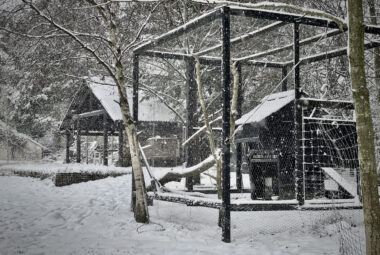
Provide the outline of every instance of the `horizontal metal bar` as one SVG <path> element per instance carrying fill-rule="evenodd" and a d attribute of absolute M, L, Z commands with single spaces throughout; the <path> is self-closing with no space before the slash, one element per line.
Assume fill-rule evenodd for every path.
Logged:
<path fill-rule="evenodd" d="M 255 9 L 251 9 L 231 6 L 231 15 L 244 16 L 262 19 L 281 21 L 291 23 L 298 22 L 296 23 L 308 25 L 331 28 L 340 29 L 342 28 L 346 30 L 347 29 L 346 25 L 343 27 L 335 22 L 331 20 L 327 19 L 308 16 L 297 14 L 274 11 L 272 11 Z M 380 34 L 380 26 L 364 25 L 365 33 Z"/>
<path fill-rule="evenodd" d="M 353 102 L 349 101 L 333 100 L 326 100 L 311 98 L 301 98 L 300 100 L 303 105 L 306 106 L 314 107 L 331 108 L 350 109 L 354 109 L 354 107 Z"/>
<path fill-rule="evenodd" d="M 347 54 L 347 47 L 343 47 L 338 49 L 318 54 L 300 59 L 300 64 L 302 65 L 320 61 L 330 59 L 341 56 L 346 56 Z M 372 42 L 367 42 L 364 44 L 364 48 L 367 49 L 375 48 L 380 46 L 380 41 L 370 41 Z M 290 61 L 283 63 L 287 66 L 292 66 L 293 62 L 291 61 Z"/>
<path fill-rule="evenodd" d="M 195 29 L 198 27 L 208 23 L 211 22 L 217 18 L 221 16 L 221 11 L 219 7 L 218 9 L 214 9 L 213 11 L 206 13 L 196 18 L 195 18 L 184 24 L 147 42 L 140 45 L 133 50 L 134 53 L 138 54 L 142 52 L 143 51 L 158 45 L 163 42 L 182 35 Z"/>
<path fill-rule="evenodd" d="M 333 121 L 335 122 L 339 122 L 339 125 L 353 125 L 357 121 L 353 119 L 340 119 L 332 118 L 314 117 L 303 117 L 303 119 L 310 122 L 312 121 L 329 122 Z"/>
<path fill-rule="evenodd" d="M 378 34 L 380 34 L 380 27 L 378 26 L 368 25 L 364 25 L 365 33 Z"/>
<path fill-rule="evenodd" d="M 335 22 L 328 19 L 321 18 L 317 18 L 298 14 L 288 13 L 283 12 L 254 9 L 235 7 L 231 6 L 231 15 L 244 16 L 256 18 L 261 19 L 273 20 L 287 22 L 292 23 L 296 22 L 301 24 L 324 27 L 329 28 L 333 28 L 337 29 L 341 26 Z"/>
<path fill-rule="evenodd" d="M 104 133 L 102 132 L 91 132 L 87 133 L 85 132 L 81 132 L 80 135 L 83 136 L 104 136 Z M 109 131 L 107 135 L 110 136 L 117 136 L 120 134 L 115 132 L 111 133 Z"/>
<path fill-rule="evenodd" d="M 274 68 L 282 68 L 286 66 L 287 65 L 283 62 L 277 62 L 259 61 L 252 60 L 246 61 L 240 61 L 237 59 L 232 59 L 232 61 L 241 63 L 242 65 L 253 66 L 267 67 Z"/>
<path fill-rule="evenodd" d="M 191 59 L 195 58 L 192 55 L 188 54 L 179 53 L 165 52 L 148 50 L 141 53 L 141 56 L 155 57 L 162 58 L 180 60 L 184 60 Z M 241 65 L 242 64 L 250 66 L 261 66 L 277 68 L 281 68 L 287 65 L 285 64 L 287 63 L 278 62 L 274 62 L 254 61 L 241 61 Z M 199 59 L 201 64 L 212 65 L 220 65 L 221 63 L 221 58 L 219 57 L 205 56 L 200 56 Z M 233 58 L 231 62 L 235 62 L 238 60 Z"/>
<path fill-rule="evenodd" d="M 275 22 L 269 25 L 243 35 L 238 37 L 236 37 L 230 40 L 230 44 L 233 45 L 244 41 L 256 36 L 258 36 L 264 33 L 266 33 L 275 29 L 283 26 L 287 24 L 287 23 L 280 21 L 279 22 Z M 214 46 L 198 52 L 194 54 L 200 56 L 210 52 L 221 48 L 222 44 L 220 43 Z"/>
<path fill-rule="evenodd" d="M 268 50 L 268 51 L 256 53 L 251 55 L 236 59 L 237 61 L 241 61 L 250 60 L 281 52 L 287 50 L 289 50 L 293 48 L 293 44 L 289 44 L 284 46 Z M 336 29 L 337 30 L 333 30 L 326 33 L 320 34 L 301 40 L 299 44 L 301 45 L 305 45 L 314 42 L 316 42 L 321 39 L 331 37 L 339 34 L 343 32 L 342 30 Z"/>

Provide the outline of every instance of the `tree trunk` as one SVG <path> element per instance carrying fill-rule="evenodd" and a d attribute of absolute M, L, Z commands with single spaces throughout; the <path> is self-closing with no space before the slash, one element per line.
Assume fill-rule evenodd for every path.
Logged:
<path fill-rule="evenodd" d="M 129 144 L 131 159 L 132 163 L 133 175 L 135 181 L 136 195 L 136 201 L 134 210 L 135 218 L 137 222 L 145 223 L 149 223 L 149 217 L 146 196 L 146 190 L 143 172 L 142 169 L 138 144 L 136 128 L 132 119 L 126 95 L 126 93 L 122 90 L 126 87 L 121 85 L 123 80 L 125 80 L 121 70 L 119 76 L 118 88 L 120 97 L 120 105 L 121 109 L 126 132 L 127 134 Z"/>
<path fill-rule="evenodd" d="M 110 39 L 112 43 L 112 51 L 114 55 L 114 59 L 113 59 L 115 71 L 113 77 L 118 89 L 120 102 L 120 106 L 123 120 L 128 139 L 130 151 L 134 181 L 136 192 L 135 194 L 136 200 L 134 204 L 134 214 L 136 222 L 149 223 L 149 217 L 144 176 L 142 168 L 138 141 L 136 127 L 133 120 L 128 102 L 126 90 L 126 79 L 124 73 L 124 67 L 121 61 L 121 57 L 122 51 L 120 45 L 118 47 L 116 19 L 116 14 L 119 10 L 119 5 L 115 3 L 114 8 L 110 7 L 109 12 L 111 17 L 109 21 L 110 25 Z"/>
<path fill-rule="evenodd" d="M 221 158 L 217 155 L 217 151 L 215 143 L 215 139 L 211 128 L 206 106 L 203 94 L 203 89 L 201 81 L 201 77 L 200 64 L 199 58 L 198 56 L 194 56 L 196 64 L 195 66 L 196 72 L 196 81 L 198 89 L 199 98 L 201 105 L 203 115 L 208 137 L 209 139 L 211 153 L 216 163 L 216 179 L 218 195 L 218 199 L 221 199 L 222 195 L 221 178 Z"/>
<path fill-rule="evenodd" d="M 374 135 L 370 106 L 369 93 L 366 83 L 364 55 L 364 36 L 363 17 L 362 0 L 348 0 L 348 7 L 349 29 L 349 55 L 352 91 L 356 115 L 357 128 L 359 151 L 359 160 L 361 181 L 363 197 L 363 206 L 365 226 L 366 244 L 366 253 L 373 255 L 380 255 L 380 209 L 377 183 L 376 162 L 375 158 Z"/>

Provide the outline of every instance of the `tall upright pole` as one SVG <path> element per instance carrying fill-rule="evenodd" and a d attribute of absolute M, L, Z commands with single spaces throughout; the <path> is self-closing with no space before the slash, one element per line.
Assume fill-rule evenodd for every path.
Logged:
<path fill-rule="evenodd" d="M 81 162 L 81 130 L 80 119 L 79 116 L 76 123 L 77 135 L 77 153 L 76 162 L 79 163 Z"/>
<path fill-rule="evenodd" d="M 139 55 L 135 54 L 133 54 L 133 72 L 132 76 L 133 80 L 133 116 L 134 122 L 137 129 L 138 121 L 138 109 L 139 97 L 138 93 L 139 85 Z"/>
<path fill-rule="evenodd" d="M 133 83 L 133 119 L 137 130 L 138 126 L 138 107 L 139 99 L 138 95 L 139 81 L 139 55 L 135 54 L 133 54 L 133 69 L 132 73 Z M 136 203 L 136 187 L 134 175 L 134 170 L 132 167 L 132 190 L 131 207 L 133 211 L 134 211 Z"/>
<path fill-rule="evenodd" d="M 287 77 L 288 73 L 287 68 L 285 65 L 284 67 L 282 67 L 282 91 L 287 91 Z"/>
<path fill-rule="evenodd" d="M 108 114 L 104 113 L 103 118 L 103 152 L 103 165 L 108 166 L 108 122 L 107 115 Z"/>
<path fill-rule="evenodd" d="M 222 62 L 221 66 L 222 84 L 223 97 L 222 134 L 223 141 L 222 142 L 222 212 L 223 216 L 222 221 L 222 241 L 229 243 L 231 241 L 230 218 L 230 111 L 231 113 L 230 104 L 230 84 L 231 80 L 230 65 L 230 8 L 225 6 L 221 8 L 222 12 L 221 18 L 222 28 Z"/>
<path fill-rule="evenodd" d="M 241 170 L 242 160 L 242 145 L 243 144 L 240 143 L 236 144 L 236 186 L 238 191 L 242 193 L 242 174 Z M 237 70 L 239 78 L 238 85 L 237 107 L 236 109 L 237 113 L 236 118 L 237 119 L 241 118 L 242 114 L 243 91 L 242 90 L 242 67 L 241 63 L 237 63 Z"/>
<path fill-rule="evenodd" d="M 294 46 L 293 51 L 294 63 L 294 87 L 295 91 L 294 110 L 294 125 L 295 130 L 294 134 L 295 150 L 295 186 L 296 198 L 299 204 L 303 206 L 305 198 L 304 182 L 304 178 L 302 156 L 302 149 L 301 145 L 302 139 L 302 107 L 300 103 L 301 92 L 300 81 L 300 68 L 299 61 L 300 57 L 299 54 L 300 50 L 299 39 L 299 24 L 294 22 Z"/>
<path fill-rule="evenodd" d="M 120 166 L 124 167 L 126 166 L 125 162 L 124 151 L 124 134 L 123 136 L 124 128 L 123 123 L 120 121 L 118 124 L 118 128 L 119 132 L 118 137 L 119 148 L 118 146 L 119 162 Z"/>
<path fill-rule="evenodd" d="M 65 133 L 66 135 L 66 157 L 65 161 L 67 164 L 70 163 L 70 133 L 69 129 L 66 129 Z"/>
<path fill-rule="evenodd" d="M 197 108 L 197 89 L 195 80 L 194 76 L 195 66 L 195 60 L 191 59 L 192 60 L 186 60 L 186 78 L 187 92 L 186 90 L 187 96 L 186 100 L 187 104 L 186 106 L 187 114 L 187 138 L 194 134 L 194 129 L 193 129 L 196 124 L 196 120 L 195 115 Z M 196 154 L 197 152 L 193 145 L 195 141 L 187 146 L 186 151 L 186 157 L 187 167 L 195 166 L 196 162 Z M 189 192 L 193 190 L 194 181 L 193 177 L 186 177 L 186 186 Z"/>

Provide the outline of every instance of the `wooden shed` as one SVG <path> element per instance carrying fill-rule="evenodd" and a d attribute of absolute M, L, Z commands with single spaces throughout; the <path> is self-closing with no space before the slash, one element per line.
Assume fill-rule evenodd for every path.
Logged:
<path fill-rule="evenodd" d="M 67 112 L 60 127 L 61 131 L 65 132 L 67 137 L 66 150 L 66 162 L 70 162 L 70 145 L 73 140 L 72 138 L 75 134 L 76 146 L 76 161 L 81 162 L 82 157 L 85 157 L 81 151 L 83 146 L 81 143 L 83 136 L 92 137 L 103 137 L 102 142 L 99 147 L 101 147 L 100 153 L 102 158 L 103 164 L 107 165 L 112 151 L 109 151 L 109 136 L 117 136 L 118 152 L 118 156 L 123 165 L 128 165 L 128 162 L 122 162 L 126 158 L 129 151 L 125 152 L 122 145 L 125 138 L 122 116 L 119 104 L 119 96 L 117 88 L 113 80 L 109 77 L 91 77 L 86 80 L 78 91 Z M 143 147 L 149 138 L 159 136 L 163 138 L 174 139 L 180 139 L 182 128 L 176 120 L 174 114 L 164 103 L 153 97 L 147 98 L 144 91 L 139 91 L 139 121 L 138 125 L 139 139 Z M 133 109 L 132 90 L 127 89 L 128 101 L 131 109 Z M 176 159 L 178 155 L 174 149 L 171 156 Z"/>
<path fill-rule="evenodd" d="M 250 178 L 252 191 L 251 195 L 252 199 L 294 199 L 296 190 L 295 160 L 296 154 L 295 138 L 294 103 L 295 96 L 294 89 L 269 95 L 263 98 L 257 106 L 235 122 L 239 128 L 234 143 L 241 144 L 243 156 L 248 164 L 248 171 Z M 352 186 L 356 189 L 358 165 L 358 160 L 355 121 L 341 116 L 330 116 L 330 111 L 326 108 L 320 107 L 324 102 L 325 107 L 331 107 L 335 109 L 334 114 L 338 115 L 336 109 L 342 110 L 342 105 L 347 106 L 350 102 L 321 100 L 303 97 L 302 118 L 302 127 L 301 142 L 302 155 L 298 155 L 302 158 L 303 187 L 306 199 L 321 198 L 327 196 L 325 185 L 326 180 L 337 182 L 341 193 L 351 197 L 357 195 L 356 191 L 352 191 Z M 344 175 L 351 181 L 349 187 L 343 183 Z"/>
<path fill-rule="evenodd" d="M 0 160 L 24 161 L 25 160 L 42 160 L 44 153 L 48 151 L 48 149 L 30 137 L 24 134 L 22 134 L 13 129 L 1 120 L 0 123 Z"/>

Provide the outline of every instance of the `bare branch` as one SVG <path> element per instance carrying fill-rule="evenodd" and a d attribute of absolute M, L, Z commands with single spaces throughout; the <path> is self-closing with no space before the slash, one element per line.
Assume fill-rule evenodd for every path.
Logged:
<path fill-rule="evenodd" d="M 125 52 L 135 46 L 135 44 L 140 37 L 147 24 L 151 18 L 151 17 L 154 12 L 158 7 L 160 4 L 160 2 L 158 2 L 151 11 L 148 16 L 145 20 L 143 24 L 141 26 L 133 41 L 131 42 L 122 50 L 121 57 L 123 56 Z"/>
<path fill-rule="evenodd" d="M 25 1 L 27 0 L 21 0 L 26 4 L 37 13 L 37 14 L 48 22 L 59 30 L 66 34 L 72 38 L 85 50 L 93 56 L 99 63 L 100 64 L 104 66 L 111 76 L 115 79 L 115 76 L 113 71 L 111 67 L 107 64 L 105 60 L 104 60 L 96 53 L 94 49 L 93 49 L 80 39 L 75 33 L 52 20 L 51 18 L 46 15 L 38 8 L 31 2 Z"/>
<path fill-rule="evenodd" d="M 98 4 L 93 0 L 85 0 L 94 7 L 97 8 L 98 11 L 103 18 L 104 20 L 108 20 L 108 18 L 105 13 L 105 9 L 101 6 L 103 5 Z"/>

